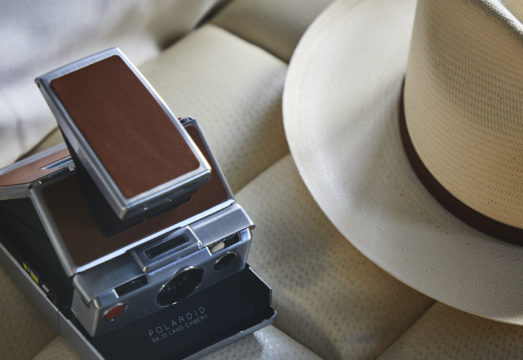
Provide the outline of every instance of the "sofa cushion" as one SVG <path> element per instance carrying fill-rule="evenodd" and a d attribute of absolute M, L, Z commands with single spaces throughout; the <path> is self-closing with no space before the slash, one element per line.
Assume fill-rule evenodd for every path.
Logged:
<path fill-rule="evenodd" d="M 257 175 L 288 152 L 284 136 L 281 115 L 281 100 L 285 76 L 287 67 L 285 63 L 263 50 L 214 25 L 205 25 L 187 36 L 156 58 L 144 64 L 141 68 L 144 74 L 169 105 L 172 111 L 179 116 L 189 116 L 197 118 L 233 190 L 238 190 Z"/>
<path fill-rule="evenodd" d="M 201 360 L 241 360 L 245 359 L 260 360 L 271 360 L 275 359 L 296 360 L 319 360 L 320 358 L 305 347 L 284 333 L 273 326 L 269 326 L 254 333 L 254 334 L 244 338 L 206 356 Z"/>
<path fill-rule="evenodd" d="M 301 36 L 308 26 L 314 19 L 332 0 L 303 0 L 299 2 L 292 0 L 236 0 L 225 6 L 211 22 L 224 28 L 240 37 L 261 47 L 288 63 Z"/>
<path fill-rule="evenodd" d="M 32 360 L 79 360 L 82 358 L 76 352 L 67 342 L 63 337 L 59 335 L 46 345 Z"/>
<path fill-rule="evenodd" d="M 274 323 L 277 327 L 321 356 L 330 359 L 369 358 L 377 356 L 416 321 L 431 305 L 433 301 L 396 280 L 372 263 L 341 236 L 324 215 L 308 192 L 289 154 L 259 176 L 240 191 L 236 197 L 253 219 L 257 226 L 254 232 L 249 261 L 252 266 L 273 288 L 273 301 L 278 314 Z"/>
<path fill-rule="evenodd" d="M 0 320 L 0 359 L 25 359 L 30 358 L 34 355 L 55 337 L 57 333 L 40 313 L 33 305 L 20 291 L 3 267 L 0 267 L 0 307 L 1 311 Z"/>
<path fill-rule="evenodd" d="M 475 316 L 452 308 L 441 303 L 437 303 L 425 314 L 382 355 L 378 360 L 407 359 L 488 359 L 492 360 L 499 359 L 521 359 L 523 355 L 523 327 L 519 326 L 500 323 Z"/>
<path fill-rule="evenodd" d="M 283 359 L 294 360 L 319 360 L 320 358 L 305 347 L 289 337 L 285 334 L 273 326 L 268 326 L 240 340 L 207 355 L 202 358 L 202 360 L 240 360 L 244 359 L 261 360 Z M 70 346 L 62 336 L 57 336 L 43 349 L 32 359 L 35 360 L 51 360 L 80 359 L 80 357 Z"/>

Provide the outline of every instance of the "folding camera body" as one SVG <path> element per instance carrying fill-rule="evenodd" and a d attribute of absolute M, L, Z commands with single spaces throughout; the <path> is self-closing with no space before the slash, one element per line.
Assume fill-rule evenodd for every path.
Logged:
<path fill-rule="evenodd" d="M 232 195 L 224 177 L 195 119 L 176 119 L 129 61 L 116 49 L 110 49 L 45 75 L 36 80 L 57 118 L 68 144 L 55 147 L 0 170 L 0 260 L 29 296 L 84 357 L 124 358 L 141 354 L 149 358 L 177 358 L 201 354 L 269 324 L 275 315 L 271 305 L 270 288 L 250 270 L 246 262 L 254 224 Z M 107 60 L 109 75 L 119 66 L 122 89 L 131 93 L 122 95 L 117 86 L 110 89 L 113 93 L 104 94 L 87 107 L 107 107 L 102 112 L 94 111 L 91 118 L 112 117 L 115 111 L 106 100 L 110 96 L 123 98 L 120 113 L 113 122 L 109 138 L 118 133 L 122 121 L 133 123 L 132 116 L 139 112 L 135 122 L 142 121 L 139 109 L 127 109 L 129 97 L 146 98 L 146 113 L 155 112 L 159 128 L 141 137 L 141 123 L 138 132 L 127 133 L 125 141 L 135 140 L 134 145 L 121 147 L 135 153 L 129 163 L 118 146 L 108 147 L 91 139 L 100 132 L 84 115 L 88 110 L 82 102 L 75 104 L 76 98 L 89 95 L 96 83 L 84 85 L 90 90 L 71 97 L 80 79 L 92 81 L 103 69 L 95 67 Z M 174 154 L 182 159 L 164 158 L 150 160 L 172 141 L 183 143 Z M 166 171 L 162 166 L 166 162 L 189 163 L 181 173 L 176 165 Z M 150 156 L 134 161 L 140 144 L 149 150 Z M 169 130 L 175 137 L 162 138 Z M 142 171 L 159 172 L 149 176 Z"/>

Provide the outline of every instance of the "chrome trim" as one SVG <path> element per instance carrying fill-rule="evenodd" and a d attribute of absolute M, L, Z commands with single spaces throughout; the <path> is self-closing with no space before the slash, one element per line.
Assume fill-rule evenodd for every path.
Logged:
<path fill-rule="evenodd" d="M 236 202 L 231 199 L 219 204 L 193 216 L 163 229 L 159 231 L 120 248 L 86 264 L 81 265 L 75 264 L 47 207 L 41 193 L 41 186 L 35 185 L 28 190 L 29 197 L 32 202 L 52 245 L 56 252 L 66 274 L 69 276 L 82 272 L 122 255 L 128 251 L 157 237 L 172 231 L 177 228 L 181 228 L 215 213 L 226 208 Z"/>
<path fill-rule="evenodd" d="M 119 302 L 115 304 L 114 305 L 112 308 L 105 310 L 102 316 L 104 320 L 105 321 L 110 322 L 114 322 L 115 320 L 115 318 L 107 319 L 106 317 L 107 313 L 108 313 L 116 307 L 119 306 L 123 306 L 124 308 L 120 314 L 117 317 L 127 310 L 127 306 L 126 304 L 122 302 Z"/>
<path fill-rule="evenodd" d="M 62 150 L 66 148 L 65 144 L 62 143 L 45 150 L 16 162 L 5 167 L 0 169 L 0 176 L 4 175 L 19 168 L 30 164 L 48 156 L 54 153 Z M 27 192 L 31 184 L 32 183 L 23 183 L 25 184 L 20 184 L 4 186 L 0 186 L 0 200 L 8 200 L 22 198 L 27 197 Z"/>
<path fill-rule="evenodd" d="M 27 192 L 30 186 L 30 182 L 25 184 L 21 184 L 6 186 L 0 186 L 0 201 L 3 200 L 9 200 L 14 199 L 23 198 L 27 196 Z"/>
<path fill-rule="evenodd" d="M 47 298 L 45 294 L 29 277 L 29 276 L 0 242 L 0 264 L 5 268 L 26 297 L 30 299 L 51 323 L 54 328 L 59 332 L 79 355 L 84 359 L 103 360 L 104 358 L 72 322 L 65 317 Z M 247 329 L 240 331 L 233 335 L 209 346 L 185 358 L 188 360 L 194 360 L 219 349 L 273 323 L 275 317 L 277 312 L 274 309 L 274 314 L 269 318 Z M 270 289 L 264 280 L 259 277 L 252 269 L 250 269 L 257 278 Z M 272 295 L 270 302 L 272 307 Z M 271 294 L 273 290 L 269 290 Z"/>
<path fill-rule="evenodd" d="M 249 228 L 240 231 L 246 235 L 240 237 L 242 240 L 212 255 L 207 247 L 202 248 L 190 254 L 174 259 L 160 267 L 143 273 L 131 254 L 126 254 L 83 273 L 78 274 L 73 277 L 74 292 L 71 309 L 84 328 L 92 335 L 106 333 L 117 328 L 101 319 L 103 311 L 118 302 L 124 302 L 132 310 L 118 318 L 117 326 L 123 326 L 166 307 L 156 303 L 157 294 L 172 278 L 180 273 L 180 269 L 195 267 L 202 269 L 204 273 L 200 284 L 191 294 L 201 291 L 234 274 L 244 268 L 250 246 L 251 240 Z M 142 276 L 146 276 L 147 283 L 132 291 L 119 296 L 114 289 L 130 280 Z M 237 261 L 221 271 L 214 270 L 215 259 L 222 256 L 226 251 L 235 251 L 238 255 Z M 235 233 L 239 229 L 231 229 L 230 232 Z"/>
<path fill-rule="evenodd" d="M 223 238 L 232 234 L 230 230 L 236 228 L 241 229 L 245 228 L 254 229 L 255 225 L 244 209 L 236 202 L 226 209 L 215 213 L 191 224 L 191 228 L 195 235 L 200 239 L 202 246 L 206 247 Z"/>
<path fill-rule="evenodd" d="M 60 159 L 49 164 L 43 167 L 40 168 L 43 170 L 48 170 L 57 169 L 68 166 L 69 167 L 74 167 L 73 159 L 69 156 L 66 157 L 61 159 Z"/>
<path fill-rule="evenodd" d="M 197 290 L 200 286 L 205 275 L 205 270 L 202 268 L 198 266 L 186 266 L 177 271 L 174 275 L 169 278 L 160 288 L 157 293 L 158 294 L 176 277 L 186 271 L 191 270 L 201 270 L 202 272 L 202 278 L 198 284 L 187 296 L 188 296 Z M 160 307 L 167 307 L 175 304 L 181 301 L 186 298 L 183 298 L 179 300 L 167 305 L 162 305 L 157 302 L 156 300 L 156 304 Z"/>
<path fill-rule="evenodd" d="M 33 186 L 28 191 L 28 196 L 31 201 L 40 220 L 48 236 L 50 241 L 58 256 L 58 258 L 67 276 L 71 276 L 75 274 L 76 270 L 76 266 L 72 259 L 68 250 L 50 214 L 46 204 L 41 194 L 41 186 Z"/>
<path fill-rule="evenodd" d="M 176 189 L 185 187 L 210 174 L 211 167 L 199 149 L 175 116 L 151 85 L 128 58 L 117 48 L 111 48 L 81 59 L 40 76 L 35 81 L 56 118 L 62 131 L 80 160 L 114 211 L 120 218 L 124 218 L 127 213 L 133 209 L 149 205 L 163 198 L 167 193 L 176 191 Z M 112 56 L 119 56 L 136 76 L 159 104 L 163 110 L 178 130 L 200 164 L 199 168 L 131 198 L 126 198 L 120 190 L 74 122 L 50 86 L 51 81 L 55 79 Z"/>
<path fill-rule="evenodd" d="M 49 155 L 54 153 L 65 149 L 66 145 L 63 143 L 61 143 L 45 150 L 15 162 L 7 166 L 0 169 L 0 176 L 12 171 L 16 169 L 29 164 L 37 161 Z"/>
<path fill-rule="evenodd" d="M 123 254 L 137 246 L 141 245 L 153 239 L 177 228 L 185 226 L 200 218 L 204 217 L 226 207 L 235 202 L 232 199 L 216 206 L 196 215 L 193 217 L 172 225 L 156 233 L 150 235 L 137 241 L 112 252 L 93 261 L 84 265 L 75 267 L 74 268 L 75 273 L 83 272 L 93 267 L 108 261 Z"/>
<path fill-rule="evenodd" d="M 222 268 L 217 269 L 216 266 L 221 260 L 230 255 L 234 255 L 234 257 L 232 261 L 234 261 L 238 255 L 235 251 L 227 251 L 226 253 L 222 255 L 214 262 L 214 266 L 215 270 L 221 270 Z"/>
<path fill-rule="evenodd" d="M 130 252 L 133 258 L 144 273 L 161 267 L 180 258 L 187 256 L 203 248 L 202 244 L 188 225 L 180 229 L 177 229 L 157 239 L 151 241 L 140 247 L 135 248 Z M 187 238 L 187 242 L 165 252 L 151 259 L 144 252 L 172 239 L 165 240 L 164 237 L 170 237 L 175 238 L 180 236 L 184 236 Z"/>
<path fill-rule="evenodd" d="M 18 262 L 0 242 L 0 263 L 13 279 L 18 286 L 18 287 L 27 298 L 31 299 L 31 301 L 36 307 L 40 311 L 56 330 L 60 329 L 58 317 L 58 311 L 50 301 L 42 289 L 37 285 L 26 271 L 22 267 Z"/>

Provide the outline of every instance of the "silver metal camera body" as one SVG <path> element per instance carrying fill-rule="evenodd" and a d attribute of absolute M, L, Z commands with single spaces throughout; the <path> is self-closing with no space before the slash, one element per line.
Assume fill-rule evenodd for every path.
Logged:
<path fill-rule="evenodd" d="M 245 211 L 234 199 L 216 162 L 202 136 L 198 140 L 213 167 L 213 179 L 201 190 L 203 197 L 216 188 L 221 188 L 223 198 L 208 202 L 209 208 L 195 213 L 188 210 L 188 216 L 165 227 L 148 224 L 152 219 L 137 226 L 150 227 L 147 231 L 130 228 L 122 231 L 130 236 L 128 243 L 111 251 L 103 251 L 86 263 L 76 260 L 82 249 L 112 241 L 122 233 L 106 237 L 100 233 L 91 217 L 84 199 L 67 185 L 76 182 L 76 170 L 63 145 L 0 170 L 0 204 L 3 219 L 11 223 L 4 226 L 17 226 L 7 217 L 12 217 L 20 227 L 26 227 L 38 222 L 42 229 L 36 231 L 38 238 L 24 237 L 12 242 L 25 268 L 45 292 L 52 293 L 59 286 L 49 286 L 50 277 L 61 277 L 72 284 L 72 293 L 59 295 L 59 303 L 70 303 L 70 311 L 91 336 L 98 336 L 117 329 L 160 310 L 203 290 L 242 270 L 245 266 L 251 242 L 251 229 L 255 226 Z M 192 270 L 201 272 L 188 289 L 183 287 L 182 296 L 176 296 L 177 287 L 168 288 L 170 282 L 182 273 Z M 4 185 L 2 179 L 31 167 L 32 182 Z M 194 136 L 202 135 L 195 120 L 187 119 L 183 122 Z M 17 203 L 24 201 L 31 204 L 21 212 Z M 191 205 L 191 200 L 170 212 L 184 211 L 183 206 Z M 61 274 L 47 272 L 47 268 L 61 268 Z M 161 292 L 174 294 L 172 298 L 160 299 Z M 159 216 L 169 221 L 169 210 Z M 29 247 L 35 250 L 32 255 L 25 252 Z M 61 194 L 59 200 L 52 196 L 57 193 Z M 87 236 L 82 236 L 82 231 L 87 232 Z M 96 237 L 90 238 L 94 231 Z M 63 299 L 69 296 L 73 299 Z"/>
<path fill-rule="evenodd" d="M 236 202 L 219 167 L 196 121 L 189 118 L 178 120 L 139 72 L 118 49 L 109 49 L 53 71 L 37 79 L 37 83 L 58 121 L 67 143 L 0 170 L 0 213 L 3 230 L 2 243 L 58 308 L 80 324 L 91 337 L 98 337 L 159 312 L 225 280 L 245 269 L 254 223 Z M 127 138 L 116 140 L 121 131 Z"/>
<path fill-rule="evenodd" d="M 234 203 L 226 208 L 200 220 L 162 235 L 110 261 L 106 262 L 73 277 L 74 291 L 71 308 L 74 315 L 92 336 L 108 332 L 174 304 L 188 296 L 210 286 L 244 269 L 251 241 L 250 227 L 253 225 L 243 209 Z M 169 285 L 185 274 L 189 274 L 188 278 L 180 280 L 177 284 Z M 111 317 L 111 311 L 117 311 L 116 317 Z M 171 249 L 169 242 L 177 243 Z M 154 256 L 147 255 L 153 252 Z"/>

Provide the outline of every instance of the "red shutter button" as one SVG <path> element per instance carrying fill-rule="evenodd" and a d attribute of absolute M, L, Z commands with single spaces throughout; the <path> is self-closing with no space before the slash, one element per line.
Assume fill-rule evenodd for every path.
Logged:
<path fill-rule="evenodd" d="M 123 303 L 118 303 L 113 307 L 105 312 L 104 315 L 104 319 L 107 321 L 113 321 L 125 311 L 126 307 L 127 306 Z"/>

